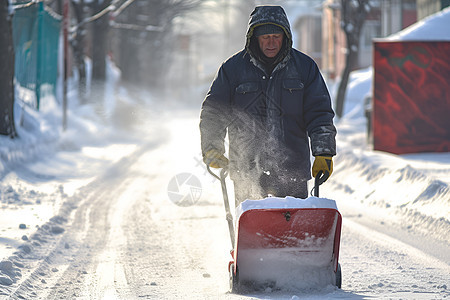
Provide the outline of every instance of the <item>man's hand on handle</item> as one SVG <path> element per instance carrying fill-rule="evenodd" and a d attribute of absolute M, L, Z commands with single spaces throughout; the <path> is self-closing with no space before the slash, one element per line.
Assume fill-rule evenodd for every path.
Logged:
<path fill-rule="evenodd" d="M 229 162 L 227 158 L 221 153 L 217 150 L 216 149 L 212 149 L 208 151 L 204 154 L 203 160 L 205 164 L 206 164 L 212 168 L 225 168 L 227 167 Z"/>
<path fill-rule="evenodd" d="M 315 156 L 315 158 L 312 169 L 312 173 L 313 177 L 316 177 L 320 171 L 322 171 L 323 176 L 325 176 L 323 182 L 325 182 L 331 175 L 333 171 L 333 165 L 332 156 Z"/>

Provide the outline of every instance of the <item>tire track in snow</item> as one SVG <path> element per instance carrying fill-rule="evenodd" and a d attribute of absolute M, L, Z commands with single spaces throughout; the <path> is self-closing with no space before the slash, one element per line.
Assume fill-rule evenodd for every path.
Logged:
<path fill-rule="evenodd" d="M 123 264 L 121 262 L 121 253 L 127 242 L 126 237 L 122 228 L 124 216 L 128 211 L 128 207 L 134 202 L 136 187 L 137 184 L 141 185 L 140 181 L 135 181 L 130 184 L 123 184 L 126 189 L 120 196 L 116 202 L 109 209 L 111 215 L 108 222 L 108 235 L 107 242 L 103 251 L 99 256 L 105 259 L 99 262 L 91 280 L 97 282 L 96 291 L 102 293 L 98 299 L 123 299 L 118 291 L 127 291 L 128 282 L 125 273 Z"/>
<path fill-rule="evenodd" d="M 30 275 L 22 281 L 11 295 L 11 299 L 33 298 L 42 299 L 62 298 L 69 299 L 100 299 L 101 292 L 96 285 L 98 281 L 93 280 L 89 274 L 95 274 L 95 268 L 102 259 L 99 255 L 107 244 L 109 227 L 110 211 L 118 200 L 125 183 L 123 178 L 133 177 L 127 174 L 131 165 L 143 154 L 155 146 L 155 143 L 148 143 L 127 157 L 120 160 L 105 170 L 94 180 L 63 204 L 58 216 L 71 220 L 66 226 L 64 234 L 58 238 L 57 243 L 45 245 L 48 254 L 40 259 L 33 268 Z M 46 271 L 52 269 L 59 271 L 55 272 Z M 46 247 L 52 247 L 49 251 Z"/>

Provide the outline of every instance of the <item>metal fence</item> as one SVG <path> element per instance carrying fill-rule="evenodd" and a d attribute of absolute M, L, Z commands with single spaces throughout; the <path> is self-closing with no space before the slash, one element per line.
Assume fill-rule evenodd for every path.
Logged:
<path fill-rule="evenodd" d="M 56 98 L 56 88 L 58 73 L 58 47 L 60 32 L 61 17 L 50 11 L 45 7 L 43 2 L 37 2 L 30 5 L 25 5 L 15 9 L 15 13 L 13 19 L 13 36 L 15 51 L 15 77 L 17 90 L 23 96 L 19 97 L 27 104 L 37 109 L 40 107 L 40 99 L 49 95 L 54 95 Z"/>

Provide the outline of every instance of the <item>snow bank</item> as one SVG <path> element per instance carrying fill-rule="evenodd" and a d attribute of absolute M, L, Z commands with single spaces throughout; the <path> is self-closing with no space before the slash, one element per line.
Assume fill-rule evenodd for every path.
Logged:
<path fill-rule="evenodd" d="M 365 108 L 363 102 L 365 97 L 370 96 L 372 92 L 372 88 L 373 68 L 369 66 L 368 68 L 355 71 L 350 74 L 349 82 L 347 88 L 345 101 L 344 106 L 344 113 L 345 119 L 353 119 L 351 120 L 364 119 Z"/>
<path fill-rule="evenodd" d="M 106 148 L 112 140 L 111 136 L 117 136 L 118 130 L 105 120 L 93 105 L 80 105 L 72 79 L 69 83 L 68 104 L 68 128 L 64 132 L 62 126 L 62 108 L 55 96 L 47 95 L 41 99 L 39 112 L 27 104 L 21 97 L 29 97 L 31 91 L 16 86 L 16 98 L 14 104 L 14 115 L 18 137 L 12 139 L 7 136 L 0 135 L 0 206 L 2 213 L 0 220 L 0 229 L 2 233 L 0 237 L 0 284 L 16 282 L 20 276 L 11 276 L 18 272 L 7 263 L 1 262 L 2 258 L 9 257 L 12 262 L 16 263 L 16 258 L 11 254 L 26 251 L 34 251 L 29 243 L 36 243 L 36 233 L 49 226 L 53 228 L 52 218 L 59 213 L 62 205 L 80 186 L 87 184 L 95 174 L 87 172 L 95 164 L 108 163 L 106 153 L 113 151 L 116 159 L 123 154 L 115 149 Z M 112 104 L 115 100 L 113 93 L 118 73 L 108 61 L 108 83 L 106 87 L 109 102 L 104 104 L 112 110 L 117 108 Z M 99 158 L 90 153 L 85 152 L 96 146 L 101 147 L 102 156 Z M 50 235 L 55 235 L 55 231 L 49 230 Z M 91 146 L 87 150 L 82 148 L 87 145 Z"/>
<path fill-rule="evenodd" d="M 10 139 L 9 137 L 0 135 L 0 179 L 4 174 L 8 166 L 16 163 L 29 161 L 38 155 L 44 153 L 51 153 L 55 147 L 59 134 L 58 127 L 61 123 L 51 114 L 51 110 L 55 111 L 55 107 L 57 107 L 56 100 L 52 97 L 47 97 L 42 101 L 48 104 L 42 108 L 40 114 L 22 102 L 16 101 L 14 104 L 14 114 L 15 120 L 20 120 L 21 125 L 16 124 L 16 129 L 18 137 L 14 139 Z"/>

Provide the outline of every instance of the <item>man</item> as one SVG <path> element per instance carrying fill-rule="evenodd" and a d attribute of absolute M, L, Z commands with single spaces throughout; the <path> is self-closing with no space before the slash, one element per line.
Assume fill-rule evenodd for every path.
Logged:
<path fill-rule="evenodd" d="M 201 144 L 204 163 L 214 168 L 228 168 L 235 189 L 236 205 L 247 199 L 261 199 L 269 195 L 280 197 L 289 196 L 304 198 L 308 197 L 307 182 L 311 177 L 310 150 L 308 141 L 310 137 L 312 154 L 315 158 L 312 171 L 314 177 L 321 171 L 328 178 L 333 169 L 332 158 L 336 153 L 335 137 L 336 130 L 333 124 L 334 113 L 332 109 L 329 93 L 317 66 L 313 60 L 304 54 L 292 48 L 292 36 L 287 16 L 281 6 L 257 6 L 251 14 L 246 39 L 246 48 L 228 59 L 220 68 L 203 103 L 200 118 Z M 227 132 L 229 141 L 229 162 L 225 155 L 224 140 Z"/>

